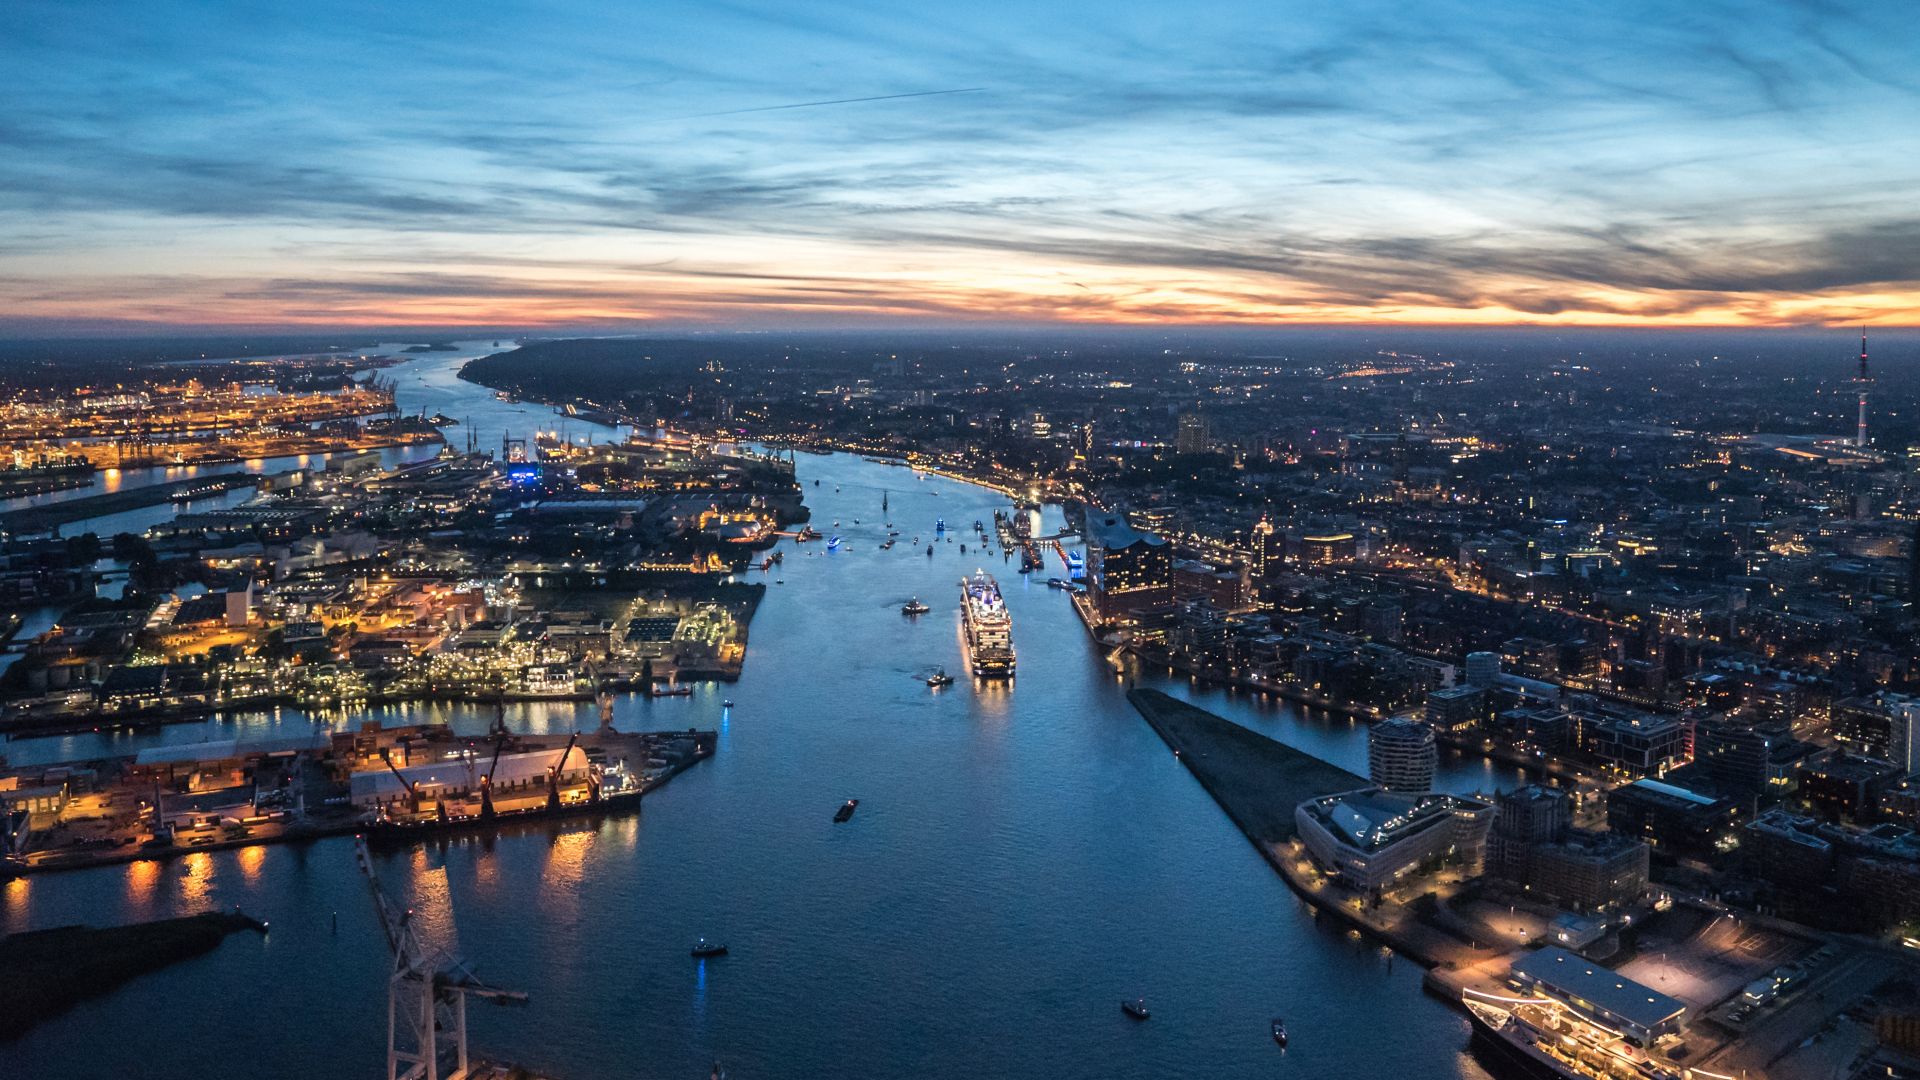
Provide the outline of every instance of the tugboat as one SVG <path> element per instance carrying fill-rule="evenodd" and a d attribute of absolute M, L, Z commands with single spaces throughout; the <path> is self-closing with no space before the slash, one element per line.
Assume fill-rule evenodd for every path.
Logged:
<path fill-rule="evenodd" d="M 1129 1000 L 1123 1000 L 1120 1004 L 1122 1011 L 1131 1018 L 1142 1021 L 1149 1019 L 1150 1013 L 1143 998 L 1137 998 Z"/>
<path fill-rule="evenodd" d="M 1271 1023 L 1272 1037 L 1280 1047 L 1285 1048 L 1288 1043 L 1288 1036 L 1283 1018 L 1275 1017 Z"/>
<path fill-rule="evenodd" d="M 925 680 L 929 688 L 938 688 L 952 685 L 954 681 L 953 677 L 949 675 L 941 668 Z"/>
<path fill-rule="evenodd" d="M 691 949 L 691 956 L 698 958 L 706 958 L 722 956 L 728 952 L 727 944 L 716 942 L 711 942 L 704 938 L 699 938 Z"/>
<path fill-rule="evenodd" d="M 931 607 L 915 597 L 902 607 L 902 614 L 910 616 L 915 616 L 929 612 Z"/>
<path fill-rule="evenodd" d="M 859 799 L 848 799 L 836 812 L 833 818 L 834 823 L 845 823 L 852 817 L 859 803 Z"/>

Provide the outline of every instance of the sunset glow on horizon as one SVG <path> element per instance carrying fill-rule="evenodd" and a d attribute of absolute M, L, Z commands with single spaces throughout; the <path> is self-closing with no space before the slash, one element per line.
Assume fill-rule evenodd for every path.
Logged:
<path fill-rule="evenodd" d="M 0 330 L 17 333 L 169 326 L 830 326 L 901 323 L 1401 323 L 1479 325 L 1920 325 L 1920 213 L 1912 206 L 1920 151 L 1909 12 L 1902 4 L 1802 5 L 1496 2 L 1413 5 L 1374 0 L 1346 5 L 982 5 L 918 13 L 892 6 L 488 5 L 323 3 L 267 18 L 224 5 L 14 4 L 0 15 L 0 53 L 14 83 L 0 114 Z"/>

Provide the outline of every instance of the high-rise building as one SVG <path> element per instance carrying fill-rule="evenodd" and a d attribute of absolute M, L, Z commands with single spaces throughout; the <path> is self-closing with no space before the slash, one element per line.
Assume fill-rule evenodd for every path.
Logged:
<path fill-rule="evenodd" d="M 1172 546 L 1159 536 L 1135 529 L 1119 516 L 1090 517 L 1087 523 L 1087 574 L 1090 598 L 1102 618 L 1124 617 L 1147 608 L 1170 604 L 1172 595 Z"/>
<path fill-rule="evenodd" d="M 1434 729 L 1426 723 L 1410 718 L 1392 718 L 1375 724 L 1369 734 L 1369 774 L 1373 783 L 1390 791 L 1415 793 L 1432 791 L 1437 763 L 1437 748 Z"/>
<path fill-rule="evenodd" d="M 1199 454 L 1211 452 L 1212 444 L 1208 419 L 1204 413 L 1195 411 L 1183 413 L 1179 416 L 1176 438 L 1176 452 L 1180 454 Z"/>

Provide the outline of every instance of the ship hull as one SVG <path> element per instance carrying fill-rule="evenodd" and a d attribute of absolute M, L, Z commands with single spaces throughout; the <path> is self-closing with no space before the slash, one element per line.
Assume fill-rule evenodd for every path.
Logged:
<path fill-rule="evenodd" d="M 1579 1076 L 1524 1046 L 1510 1036 L 1495 1028 L 1477 1012 L 1469 1007 L 1468 1012 L 1473 1041 L 1489 1064 L 1496 1067 L 1489 1070 L 1505 1080 L 1583 1080 Z"/>
<path fill-rule="evenodd" d="M 967 648 L 969 668 L 977 679 L 1008 679 L 1014 675 L 1015 657 L 1011 642 L 1011 625 L 997 583 L 982 572 L 961 582 L 963 632 Z"/>

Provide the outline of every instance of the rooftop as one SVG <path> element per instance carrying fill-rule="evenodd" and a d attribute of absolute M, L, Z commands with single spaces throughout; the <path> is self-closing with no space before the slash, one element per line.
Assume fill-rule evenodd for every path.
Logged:
<path fill-rule="evenodd" d="M 1685 1012 L 1686 1006 L 1680 1001 L 1556 946 L 1546 946 L 1516 962 L 1511 966 L 1514 976 L 1529 979 L 1555 996 L 1564 998 L 1577 1005 L 1591 1004 L 1607 1014 L 1644 1029 L 1653 1029 Z"/>

